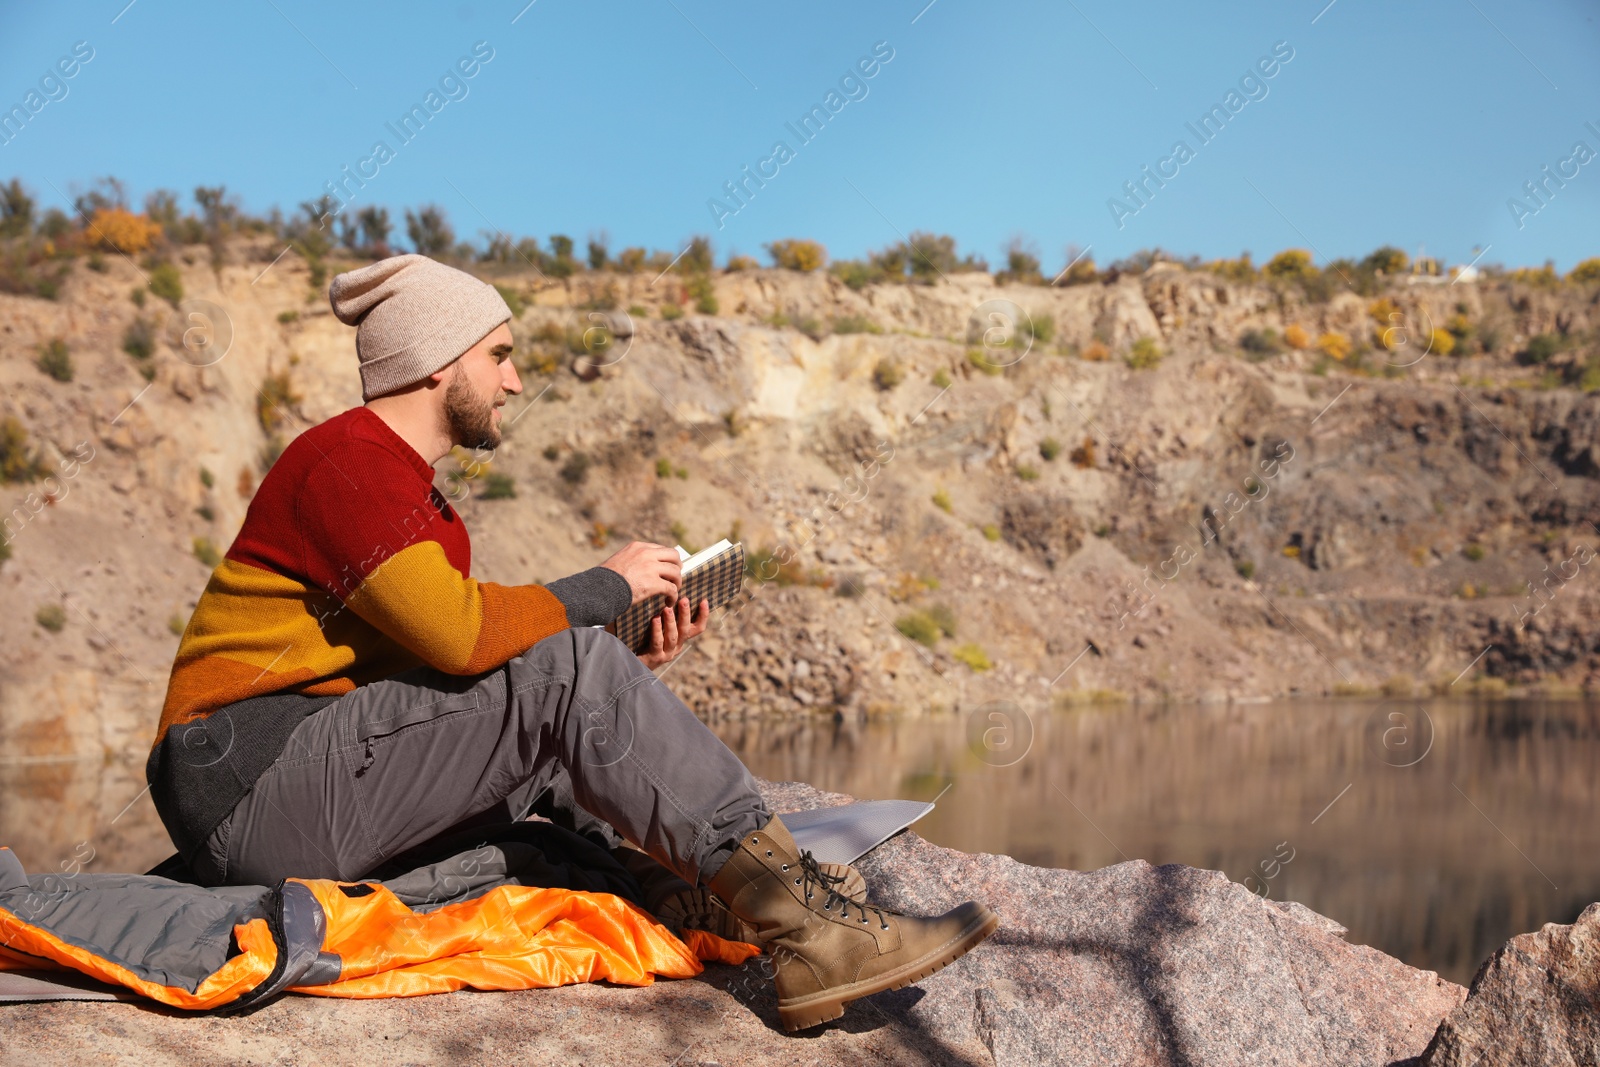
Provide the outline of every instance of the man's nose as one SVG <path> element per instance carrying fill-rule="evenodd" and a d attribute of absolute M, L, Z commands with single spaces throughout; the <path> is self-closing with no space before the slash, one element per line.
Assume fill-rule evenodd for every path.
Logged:
<path fill-rule="evenodd" d="M 501 365 L 502 370 L 501 385 L 509 394 L 520 394 L 522 387 L 516 367 L 510 359 L 506 359 Z"/>

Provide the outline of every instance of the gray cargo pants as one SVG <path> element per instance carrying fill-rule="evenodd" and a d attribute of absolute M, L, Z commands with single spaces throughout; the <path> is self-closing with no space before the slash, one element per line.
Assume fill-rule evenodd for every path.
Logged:
<path fill-rule="evenodd" d="M 284 751 L 214 832 L 194 860 L 196 876 L 208 884 L 274 884 L 285 876 L 358 880 L 381 864 L 448 831 L 479 823 L 520 818 L 535 809 L 572 829 L 616 843 L 610 827 L 693 885 L 708 882 L 744 836 L 771 818 L 748 770 L 640 660 L 608 633 L 586 626 L 557 633 L 493 670 L 474 676 L 450 675 L 424 666 L 357 688 L 309 716 L 294 730 Z"/>

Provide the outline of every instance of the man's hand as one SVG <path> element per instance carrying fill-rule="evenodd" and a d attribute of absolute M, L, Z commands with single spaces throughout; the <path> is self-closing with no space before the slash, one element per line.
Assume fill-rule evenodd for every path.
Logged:
<path fill-rule="evenodd" d="M 669 603 L 652 619 L 650 646 L 639 658 L 652 670 L 673 660 L 685 650 L 688 641 L 704 632 L 709 619 L 709 601 L 702 598 L 692 621 L 689 601 L 685 598 L 679 598 L 675 607 Z"/>
<path fill-rule="evenodd" d="M 635 605 L 656 595 L 664 595 L 669 603 L 676 599 L 681 575 L 681 565 L 676 550 L 653 543 L 636 541 L 629 544 L 606 560 L 601 565 L 622 575 L 628 582 L 632 591 L 631 604 Z"/>

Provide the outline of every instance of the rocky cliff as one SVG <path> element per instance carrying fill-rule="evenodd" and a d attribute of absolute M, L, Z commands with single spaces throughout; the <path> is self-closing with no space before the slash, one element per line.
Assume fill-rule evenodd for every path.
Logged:
<path fill-rule="evenodd" d="M 857 291 L 822 273 L 757 270 L 715 276 L 716 316 L 688 312 L 678 276 L 584 274 L 562 280 L 508 273 L 495 278 L 516 302 L 524 392 L 508 406 L 506 440 L 493 456 L 460 454 L 439 475 L 473 530 L 478 576 L 504 582 L 549 580 L 592 563 L 634 536 L 698 546 L 732 533 L 762 557 L 746 600 L 674 671 L 704 715 L 902 710 L 980 702 L 997 691 L 1028 704 L 1113 698 L 1247 699 L 1299 693 L 1529 687 L 1557 693 L 1600 684 L 1592 561 L 1600 468 L 1600 399 L 1575 387 L 1600 318 L 1594 286 L 1541 289 L 1510 281 L 1392 287 L 1382 298 L 1346 292 L 1312 304 L 1294 287 L 1242 284 L 1161 262 L 1145 273 L 1075 287 L 999 286 L 990 274 L 957 273 L 933 286 L 875 285 Z M 6 483 L 9 556 L 0 574 L 12 610 L 0 616 L 0 743 L 33 756 L 136 752 L 146 742 L 179 629 L 272 457 L 294 433 L 361 401 L 350 330 L 333 320 L 303 261 L 240 241 L 220 268 L 196 259 L 182 268 L 183 301 L 134 303 L 141 270 L 120 256 L 73 268 L 55 302 L 0 294 L 0 411 L 38 480 Z M 73 380 L 58 382 L 35 364 L 55 340 L 70 354 Z"/>

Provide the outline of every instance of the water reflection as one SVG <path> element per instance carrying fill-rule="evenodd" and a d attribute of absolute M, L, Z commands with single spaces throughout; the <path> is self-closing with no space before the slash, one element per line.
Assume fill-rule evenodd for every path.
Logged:
<path fill-rule="evenodd" d="M 1348 937 L 1465 984 L 1479 963 L 1511 935 L 1569 921 L 1600 896 L 1600 706 L 1562 702 L 1440 703 L 1328 701 L 1225 706 L 1123 707 L 1031 714 L 1001 702 L 951 717 L 836 725 L 822 721 L 719 723 L 713 728 L 762 777 L 800 780 L 864 798 L 932 798 L 951 787 L 918 830 L 936 842 L 965 850 L 1008 853 L 1028 863 L 1088 870 L 1134 858 L 1216 869 L 1276 899 L 1295 899 L 1351 928 Z M 0 760 L 0 837 L 30 870 L 141 871 L 172 851 L 144 787 L 143 760 Z"/>
<path fill-rule="evenodd" d="M 762 777 L 797 779 L 865 798 L 931 798 L 955 783 L 918 830 L 936 842 L 964 850 L 1003 852 L 1037 865 L 1092 869 L 1133 857 L 1216 869 L 1276 899 L 1295 899 L 1351 928 L 1348 937 L 1465 984 L 1481 961 L 1510 936 L 1574 918 L 1600 895 L 1600 826 L 1595 819 L 1600 779 L 1600 707 L 1567 702 L 1447 703 L 1329 701 L 1220 706 L 1123 707 L 1025 715 L 1020 725 L 993 718 L 994 709 L 930 720 L 831 725 L 755 722 L 718 724 L 717 732 Z M 1031 744 L 1020 758 L 1003 744 L 1031 727 Z"/>

